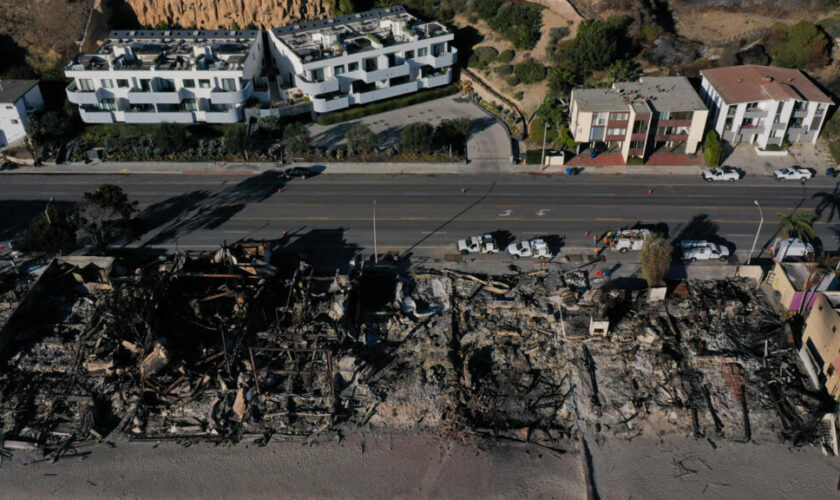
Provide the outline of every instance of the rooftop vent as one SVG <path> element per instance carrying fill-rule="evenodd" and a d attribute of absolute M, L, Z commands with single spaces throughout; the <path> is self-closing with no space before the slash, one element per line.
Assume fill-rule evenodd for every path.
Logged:
<path fill-rule="evenodd" d="M 793 83 L 795 80 L 795 78 L 791 77 L 786 80 L 790 83 Z"/>
<path fill-rule="evenodd" d="M 740 77 L 736 80 L 738 84 L 739 83 L 743 83 L 744 82 L 743 78 L 740 78 Z"/>
<path fill-rule="evenodd" d="M 770 76 L 765 76 L 761 78 L 762 82 L 768 83 L 773 82 L 773 78 Z"/>

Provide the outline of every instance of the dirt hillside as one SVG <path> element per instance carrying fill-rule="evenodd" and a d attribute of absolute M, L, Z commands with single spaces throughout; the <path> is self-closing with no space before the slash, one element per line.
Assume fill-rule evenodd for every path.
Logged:
<path fill-rule="evenodd" d="M 153 26 L 162 22 L 178 24 L 185 27 L 197 27 L 210 29 L 225 28 L 235 25 L 244 27 L 252 23 L 261 27 L 271 27 L 282 26 L 294 21 L 316 18 L 330 13 L 330 9 L 325 0 L 127 0 L 128 4 L 132 7 L 140 23 Z"/>

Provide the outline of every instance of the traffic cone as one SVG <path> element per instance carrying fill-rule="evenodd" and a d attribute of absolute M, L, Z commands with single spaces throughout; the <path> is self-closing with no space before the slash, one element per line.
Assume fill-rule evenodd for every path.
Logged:
<path fill-rule="evenodd" d="M 279 188 L 277 191 L 278 194 L 283 192 L 282 188 Z"/>
<path fill-rule="evenodd" d="M 653 193 L 653 189 L 649 189 L 647 193 L 649 194 L 647 195 L 652 195 Z"/>
<path fill-rule="evenodd" d="M 589 232 L 585 232 L 584 236 L 585 234 L 585 238 L 586 236 L 588 239 L 589 235 Z"/>
<path fill-rule="evenodd" d="M 284 237 L 287 236 L 287 231 L 284 230 L 282 233 L 283 238 Z"/>
<path fill-rule="evenodd" d="M 464 194 L 466 193 L 466 189 L 465 188 L 461 188 L 460 192 L 462 193 L 460 194 Z"/>

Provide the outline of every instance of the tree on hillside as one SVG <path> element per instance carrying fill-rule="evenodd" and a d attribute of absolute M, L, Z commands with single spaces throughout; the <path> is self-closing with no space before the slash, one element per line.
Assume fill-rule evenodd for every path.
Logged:
<path fill-rule="evenodd" d="M 616 60 L 605 70 L 612 82 L 622 82 L 635 81 L 641 76 L 642 72 L 640 65 L 634 61 L 630 60 Z"/>
<path fill-rule="evenodd" d="M 435 147 L 439 150 L 448 150 L 450 154 L 454 153 L 459 154 L 463 154 L 466 147 L 466 141 L 471 125 L 471 120 L 462 116 L 461 118 L 443 120 L 435 127 L 433 141 Z"/>
<path fill-rule="evenodd" d="M 371 153 L 376 148 L 376 136 L 372 130 L 365 124 L 358 124 L 346 132 L 345 137 L 347 143 L 347 147 L 349 155 L 358 155 Z"/>
<path fill-rule="evenodd" d="M 790 68 L 805 69 L 811 69 L 824 66 L 829 63 L 829 55 L 831 44 L 827 35 L 818 27 L 807 21 L 801 21 L 790 27 L 780 24 L 774 26 L 767 38 L 766 44 L 772 58 L 772 65 Z"/>
<path fill-rule="evenodd" d="M 587 75 L 595 71 L 606 69 L 618 56 L 618 38 L 614 28 L 607 24 L 596 20 L 586 19 L 579 24 L 573 46 L 573 50 L 568 54 L 577 69 L 583 74 Z"/>
<path fill-rule="evenodd" d="M 815 234 L 812 222 L 816 214 L 809 212 L 799 212 L 795 211 L 788 214 L 778 213 L 777 217 L 779 221 L 778 226 L 782 238 L 797 238 L 803 241 L 813 240 Z"/>
<path fill-rule="evenodd" d="M 673 249 L 672 246 L 668 240 L 659 235 L 651 235 L 644 241 L 640 256 L 642 276 L 647 282 L 649 287 L 652 287 L 664 285 L 664 278 L 670 268 Z"/>
<path fill-rule="evenodd" d="M 722 146 L 719 140 L 717 132 L 713 130 L 709 130 L 706 135 L 704 145 L 704 155 L 707 165 L 715 167 L 720 165 L 723 151 Z"/>
<path fill-rule="evenodd" d="M 82 228 L 92 237 L 94 250 L 103 250 L 112 243 L 120 240 L 128 242 L 137 239 L 142 232 L 140 227 L 139 220 L 134 217 L 137 211 L 137 201 L 131 202 L 120 187 L 112 184 L 102 184 L 93 192 L 85 192 L 79 218 Z"/>

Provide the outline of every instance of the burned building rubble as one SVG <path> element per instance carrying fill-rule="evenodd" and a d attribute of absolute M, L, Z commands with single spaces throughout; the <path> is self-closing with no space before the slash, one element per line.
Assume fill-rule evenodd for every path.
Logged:
<path fill-rule="evenodd" d="M 645 292 L 611 289 L 607 282 L 590 283 L 585 272 L 550 270 L 491 277 L 437 269 L 402 272 L 387 266 L 358 266 L 347 275 L 323 273 L 291 254 L 282 254 L 263 242 L 221 247 L 217 252 L 175 254 L 133 269 L 104 260 L 55 260 L 35 286 L 37 306 L 16 317 L 0 370 L 0 434 L 56 454 L 68 443 L 100 440 L 114 432 L 132 439 L 200 439 L 235 442 L 246 436 L 306 436 L 354 425 L 427 430 L 458 437 L 467 434 L 530 440 L 552 447 L 573 436 L 584 421 L 602 438 L 669 433 L 730 440 L 783 439 L 799 442 L 816 441 L 821 399 L 803 386 L 796 353 L 784 324 L 764 297 L 745 279 L 681 283 L 664 301 L 649 301 Z"/>

